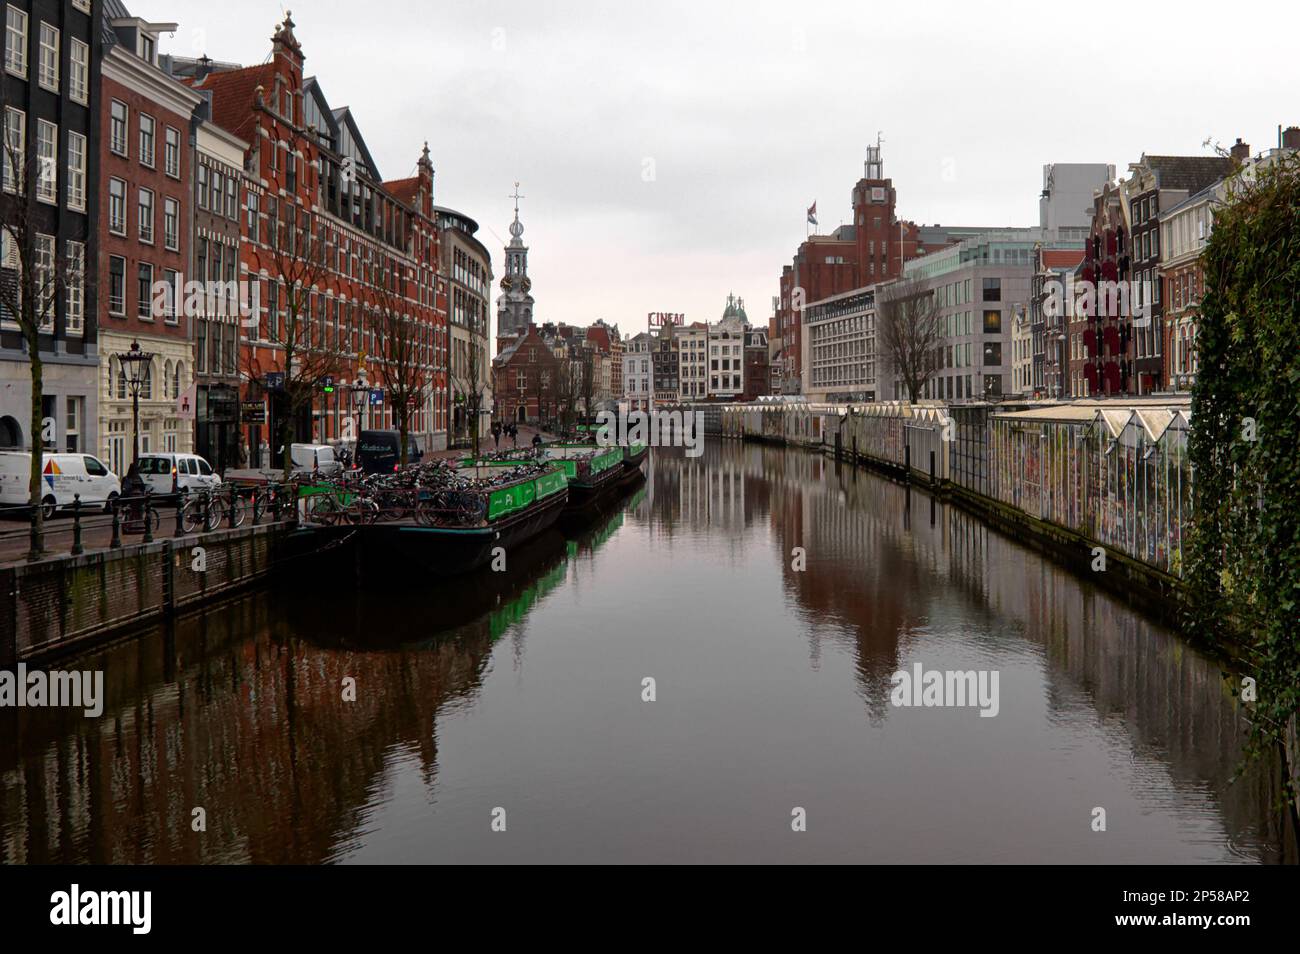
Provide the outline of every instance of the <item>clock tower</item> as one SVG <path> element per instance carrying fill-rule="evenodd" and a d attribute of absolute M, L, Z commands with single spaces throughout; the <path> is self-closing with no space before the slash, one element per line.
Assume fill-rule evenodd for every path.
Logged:
<path fill-rule="evenodd" d="M 498 297 L 497 324 L 497 350 L 498 354 L 532 324 L 534 300 L 530 293 L 531 282 L 527 274 L 527 247 L 522 243 L 523 226 L 519 218 L 519 183 L 515 182 L 515 193 L 511 196 L 515 201 L 515 217 L 509 228 L 511 239 L 505 250 L 505 272 L 500 283 L 502 294 Z"/>

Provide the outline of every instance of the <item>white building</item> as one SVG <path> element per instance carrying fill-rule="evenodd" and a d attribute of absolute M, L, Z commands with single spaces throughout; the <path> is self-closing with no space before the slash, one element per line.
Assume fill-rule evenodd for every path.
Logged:
<path fill-rule="evenodd" d="M 675 330 L 679 349 L 678 354 L 679 358 L 678 397 L 680 401 L 695 401 L 702 400 L 708 396 L 707 357 L 707 348 L 710 332 L 707 323 L 695 322 Z"/>
<path fill-rule="evenodd" d="M 653 390 L 653 377 L 651 353 L 653 338 L 647 331 L 625 339 L 622 366 L 622 376 L 623 398 L 629 410 L 640 410 L 647 411 L 651 409 Z"/>

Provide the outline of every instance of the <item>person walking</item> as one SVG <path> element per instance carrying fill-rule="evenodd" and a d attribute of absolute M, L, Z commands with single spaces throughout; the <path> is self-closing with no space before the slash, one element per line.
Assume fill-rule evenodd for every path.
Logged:
<path fill-rule="evenodd" d="M 502 426 L 500 421 L 494 421 L 492 425 L 491 430 L 494 441 L 494 449 L 499 450 L 499 448 Z"/>

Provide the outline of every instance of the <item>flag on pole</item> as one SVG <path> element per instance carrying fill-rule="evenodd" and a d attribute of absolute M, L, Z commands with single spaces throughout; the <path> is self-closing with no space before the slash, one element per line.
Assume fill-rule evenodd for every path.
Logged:
<path fill-rule="evenodd" d="M 816 214 L 816 200 L 807 210 L 807 223 L 815 226 L 818 224 Z"/>

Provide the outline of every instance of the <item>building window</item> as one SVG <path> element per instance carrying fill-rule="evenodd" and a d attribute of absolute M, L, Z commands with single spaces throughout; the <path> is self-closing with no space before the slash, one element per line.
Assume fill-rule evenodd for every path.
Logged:
<path fill-rule="evenodd" d="M 197 170 L 196 197 L 199 208 L 208 209 L 209 171 L 207 165 L 199 164 Z"/>
<path fill-rule="evenodd" d="M 137 293 L 137 316 L 143 319 L 152 319 L 151 301 L 153 286 L 153 268 L 151 264 L 142 262 L 138 266 Z"/>
<path fill-rule="evenodd" d="M 984 310 L 983 329 L 985 334 L 1000 333 L 1002 327 L 1000 310 Z"/>
<path fill-rule="evenodd" d="M 20 76 L 26 76 L 27 68 L 26 59 L 28 18 L 26 13 L 11 5 L 7 5 L 5 66 L 8 71 Z"/>
<path fill-rule="evenodd" d="M 180 276 L 177 271 L 167 268 L 164 272 L 163 303 L 163 317 L 165 322 L 175 324 L 177 320 L 176 298 L 180 290 Z"/>
<path fill-rule="evenodd" d="M 109 184 L 109 232 L 124 236 L 126 232 L 126 217 L 125 213 L 126 191 L 125 181 L 117 178 L 111 178 Z"/>
<path fill-rule="evenodd" d="M 84 327 L 84 307 L 85 303 L 84 288 L 85 249 L 84 243 L 70 240 L 66 242 L 67 269 L 66 284 L 66 333 L 70 335 L 81 335 Z"/>
<path fill-rule="evenodd" d="M 128 109 L 126 104 L 116 100 L 112 100 L 110 108 L 110 148 L 116 155 L 127 156 L 128 152 L 127 130 L 128 126 Z"/>
<path fill-rule="evenodd" d="M 165 129 L 165 172 L 169 177 L 180 178 L 180 131 L 168 125 Z"/>
<path fill-rule="evenodd" d="M 211 177 L 209 206 L 212 213 L 216 215 L 222 214 L 223 205 L 224 175 L 216 170 L 212 170 Z"/>
<path fill-rule="evenodd" d="M 126 263 L 124 258 L 119 256 L 110 256 L 109 263 L 109 314 L 123 316 L 125 312 L 125 271 Z"/>
<path fill-rule="evenodd" d="M 65 422 L 65 452 L 70 453 L 76 453 L 80 451 L 80 423 L 83 417 L 82 408 L 83 397 L 67 397 L 65 404 L 66 411 Z"/>
<path fill-rule="evenodd" d="M 167 249 L 173 251 L 179 251 L 179 203 L 176 199 L 168 197 L 164 199 L 164 244 Z"/>
<path fill-rule="evenodd" d="M 58 127 L 53 123 L 43 120 L 38 120 L 37 161 L 37 198 L 42 201 L 57 204 L 57 149 Z"/>
<path fill-rule="evenodd" d="M 140 242 L 152 244 L 154 240 L 154 195 L 152 191 L 147 189 L 140 189 L 138 195 L 138 237 Z"/>
<path fill-rule="evenodd" d="M 983 293 L 983 301 L 990 302 L 1001 301 L 1000 278 L 984 278 L 982 281 Z"/>
<path fill-rule="evenodd" d="M 54 92 L 58 92 L 59 86 L 59 57 L 60 35 L 59 30 L 52 25 L 42 22 L 40 27 L 38 78 L 41 86 Z"/>
<path fill-rule="evenodd" d="M 55 237 L 37 233 L 35 242 L 36 256 L 35 282 L 36 288 L 36 312 L 39 317 L 39 326 L 42 331 L 49 332 L 54 331 L 56 277 L 55 272 Z"/>
<path fill-rule="evenodd" d="M 238 182 L 234 175 L 229 175 L 226 180 L 226 216 L 231 219 L 237 221 L 238 219 Z"/>
<path fill-rule="evenodd" d="M 69 131 L 67 150 L 67 206 L 71 209 L 84 211 L 86 206 L 86 155 L 87 141 L 84 135 Z"/>
<path fill-rule="evenodd" d="M 3 166 L 3 190 L 9 192 L 15 192 L 22 183 L 25 151 L 25 112 L 11 107 L 6 107 L 4 128 L 5 150 Z"/>
<path fill-rule="evenodd" d="M 89 45 L 82 41 L 74 38 L 71 40 L 69 82 L 69 94 L 71 99 L 84 105 L 88 103 L 89 65 Z"/>
<path fill-rule="evenodd" d="M 257 196 L 250 193 L 247 199 L 247 227 L 246 231 L 248 240 L 255 244 L 259 242 L 259 205 Z"/>
<path fill-rule="evenodd" d="M 139 117 L 139 161 L 147 167 L 153 168 L 155 164 L 155 133 L 156 125 L 154 117 L 141 113 Z"/>

